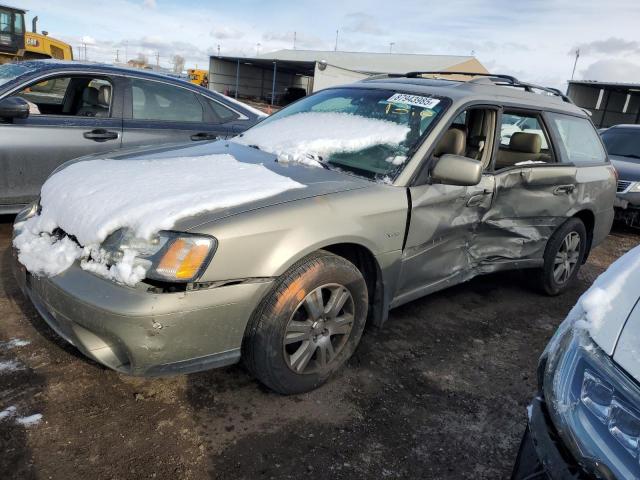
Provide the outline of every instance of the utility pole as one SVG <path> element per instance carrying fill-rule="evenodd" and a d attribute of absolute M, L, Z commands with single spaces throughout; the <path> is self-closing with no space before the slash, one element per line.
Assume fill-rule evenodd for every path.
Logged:
<path fill-rule="evenodd" d="M 220 44 L 218 44 L 217 47 L 217 54 L 219 58 L 220 56 Z"/>
<path fill-rule="evenodd" d="M 124 44 L 125 52 L 124 63 L 127 63 L 127 51 L 128 41 L 125 41 Z"/>
<path fill-rule="evenodd" d="M 395 42 L 390 42 L 389 45 L 389 51 L 390 55 L 392 53 L 392 49 L 395 44 Z"/>
<path fill-rule="evenodd" d="M 159 51 L 157 51 L 156 54 L 156 66 L 159 67 L 159 60 L 160 54 L 159 56 Z"/>
<path fill-rule="evenodd" d="M 338 40 L 339 30 L 336 30 L 336 36 L 334 50 L 335 51 L 339 50 L 338 49 Z"/>
<path fill-rule="evenodd" d="M 580 50 L 578 49 L 576 49 L 575 55 L 575 59 L 572 73 L 571 78 L 572 81 L 574 78 L 575 73 L 577 64 L 580 54 Z"/>
<path fill-rule="evenodd" d="M 119 63 L 119 51 L 120 50 L 116 49 L 116 55 L 115 62 L 118 63 Z"/>
<path fill-rule="evenodd" d="M 295 30 L 293 33 L 293 50 L 297 49 L 296 48 L 296 38 L 297 34 Z"/>
<path fill-rule="evenodd" d="M 256 45 L 256 56 L 260 55 L 259 54 L 259 52 L 261 44 L 259 41 Z"/>

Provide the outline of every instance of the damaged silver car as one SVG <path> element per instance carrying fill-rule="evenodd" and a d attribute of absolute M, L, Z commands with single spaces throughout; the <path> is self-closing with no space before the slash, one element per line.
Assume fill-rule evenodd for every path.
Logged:
<path fill-rule="evenodd" d="M 322 91 L 295 102 L 231 141 L 121 153 L 109 157 L 110 165 L 144 165 L 157 190 L 138 224 L 156 215 L 163 218 L 159 231 L 105 218 L 93 237 L 78 220 L 91 196 L 110 192 L 110 183 L 84 191 L 81 181 L 57 188 L 63 176 L 80 172 L 86 180 L 99 165 L 95 158 L 74 162 L 52 175 L 43 188 L 40 202 L 17 216 L 14 241 L 18 281 L 50 326 L 90 358 L 123 373 L 148 376 L 198 371 L 242 361 L 259 380 L 277 392 L 289 394 L 317 388 L 353 355 L 367 322 L 381 327 L 392 308 L 484 273 L 527 268 L 538 276 L 540 288 L 552 296 L 564 292 L 576 277 L 590 250 L 605 238 L 612 225 L 616 178 L 601 141 L 588 116 L 557 91 L 533 86 L 503 75 L 471 75 L 468 82 L 431 78 L 435 72 L 413 72 L 406 75 L 372 79 Z M 174 176 L 162 183 L 152 175 L 172 156 L 182 161 L 211 158 L 212 169 L 228 165 L 242 172 L 264 169 L 257 181 L 226 203 L 206 203 L 225 189 L 213 184 L 182 210 L 170 207 L 187 197 L 176 194 L 175 185 L 189 169 L 176 160 Z M 64 269 L 42 268 L 35 262 L 51 244 L 69 252 Z M 19 239 L 26 229 L 38 222 L 46 226 L 31 243 Z M 502 131 L 515 120 L 529 125 L 526 131 L 512 132 L 504 143 Z M 284 189 L 256 197 L 276 176 Z M 131 174 L 139 193 L 149 189 L 144 174 Z M 201 165 L 191 181 L 200 183 L 207 167 Z M 130 217 L 104 202 L 122 222 Z M 56 204 L 69 210 L 54 222 Z M 113 187 L 114 203 L 122 201 L 119 191 Z M 167 218 L 157 214 L 166 207 Z"/>

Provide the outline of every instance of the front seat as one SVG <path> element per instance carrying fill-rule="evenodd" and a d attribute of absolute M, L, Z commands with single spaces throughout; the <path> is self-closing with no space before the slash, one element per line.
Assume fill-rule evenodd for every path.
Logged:
<path fill-rule="evenodd" d="M 102 85 L 99 89 L 98 102 L 100 107 L 104 109 L 108 113 L 110 107 L 112 90 L 110 85 Z"/>
<path fill-rule="evenodd" d="M 466 147 L 466 134 L 461 129 L 455 128 L 450 128 L 439 141 L 434 150 L 433 156 L 440 157 L 445 154 L 460 155 L 458 156 L 464 155 Z"/>
<path fill-rule="evenodd" d="M 76 114 L 78 116 L 85 116 L 89 117 L 106 116 L 105 109 L 107 114 L 109 110 L 101 106 L 99 100 L 100 94 L 99 90 L 93 87 L 85 87 L 82 96 L 82 106 L 78 110 Z"/>
<path fill-rule="evenodd" d="M 516 132 L 511 137 L 508 150 L 500 148 L 496 161 L 496 168 L 498 169 L 513 166 L 521 162 L 547 160 L 541 153 L 541 147 L 542 143 L 540 135 L 534 133 Z"/>

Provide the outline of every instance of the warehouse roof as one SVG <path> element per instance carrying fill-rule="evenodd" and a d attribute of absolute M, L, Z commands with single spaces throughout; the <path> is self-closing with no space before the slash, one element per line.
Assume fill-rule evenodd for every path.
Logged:
<path fill-rule="evenodd" d="M 570 80 L 568 84 L 580 85 L 584 85 L 598 87 L 602 87 L 621 88 L 625 89 L 634 88 L 640 89 L 640 83 L 634 83 L 612 82 L 604 82 L 592 80 Z"/>
<path fill-rule="evenodd" d="M 323 62 L 338 67 L 354 71 L 370 73 L 402 73 L 415 70 L 451 70 L 455 67 L 470 71 L 486 72 L 487 70 L 472 56 L 408 54 L 332 51 L 306 50 L 291 50 L 286 49 L 260 54 L 258 58 L 271 60 L 299 62 Z"/>

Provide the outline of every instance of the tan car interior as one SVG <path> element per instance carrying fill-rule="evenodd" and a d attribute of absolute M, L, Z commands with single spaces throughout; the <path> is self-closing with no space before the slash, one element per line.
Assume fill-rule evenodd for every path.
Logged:
<path fill-rule="evenodd" d="M 467 110 L 457 117 L 435 147 L 433 155 L 437 157 L 447 154 L 463 156 L 481 161 L 485 169 L 489 165 L 491 158 L 492 144 L 494 140 L 497 115 L 495 110 L 475 108 Z"/>

